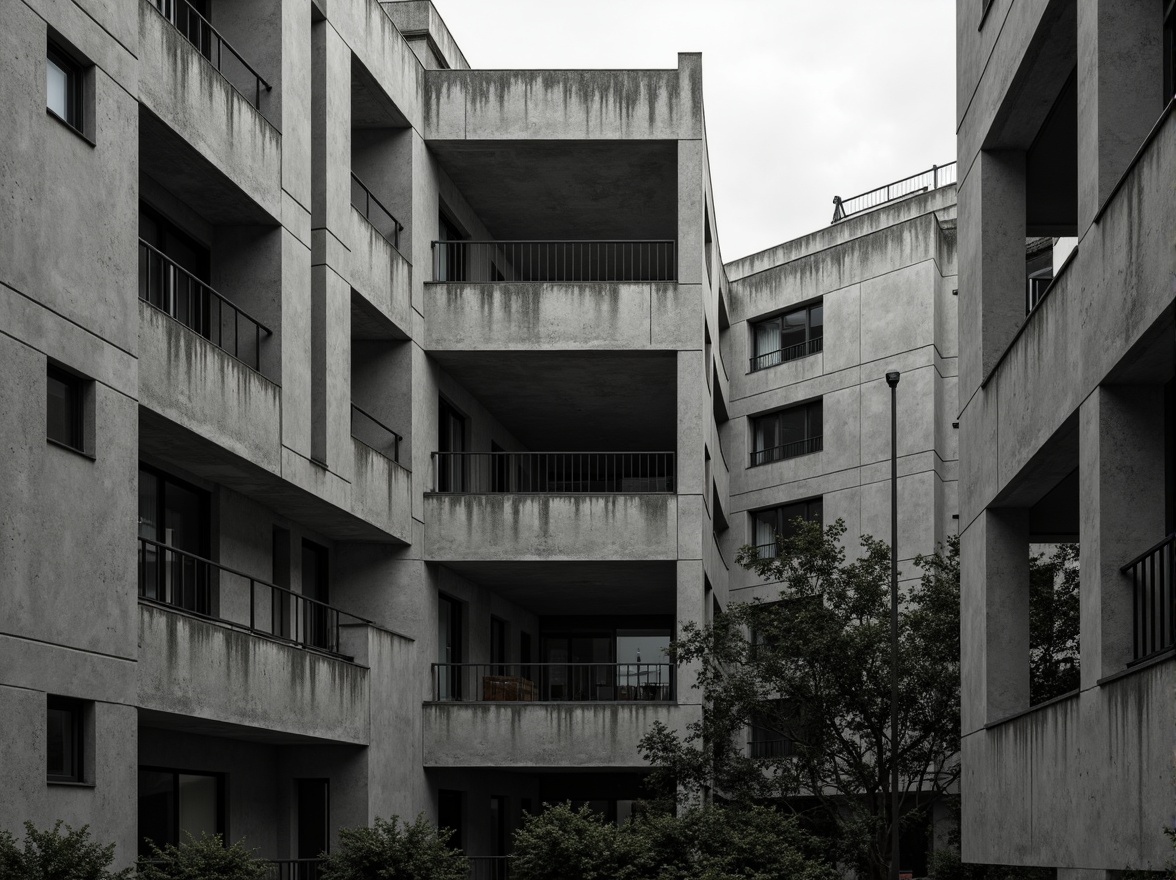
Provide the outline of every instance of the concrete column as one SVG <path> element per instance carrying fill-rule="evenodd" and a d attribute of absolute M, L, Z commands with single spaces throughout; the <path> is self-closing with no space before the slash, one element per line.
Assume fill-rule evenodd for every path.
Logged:
<path fill-rule="evenodd" d="M 1092 687 L 1100 678 L 1123 669 L 1133 658 L 1132 586 L 1129 578 L 1120 572 L 1120 567 L 1163 537 L 1165 527 L 1163 389 L 1160 385 L 1133 386 L 1099 386 L 1080 407 L 1079 477 L 1081 489 L 1080 545 L 1081 549 L 1081 676 L 1083 689 Z"/>
<path fill-rule="evenodd" d="M 967 734 L 1029 706 L 1029 538 L 1027 509 L 988 509 L 980 514 L 961 535 L 961 646 L 963 675 L 961 686 L 962 731 Z"/>
<path fill-rule="evenodd" d="M 1025 155 L 1023 151 L 981 151 L 959 191 L 959 336 L 980 341 L 960 351 L 960 401 L 968 400 L 994 365 L 1025 319 L 1025 230 L 1026 226 Z"/>
<path fill-rule="evenodd" d="M 1153 126 L 1164 104 L 1162 66 L 1162 4 L 1149 0 L 1082 0 L 1078 3 L 1079 231 L 1088 227 Z"/>

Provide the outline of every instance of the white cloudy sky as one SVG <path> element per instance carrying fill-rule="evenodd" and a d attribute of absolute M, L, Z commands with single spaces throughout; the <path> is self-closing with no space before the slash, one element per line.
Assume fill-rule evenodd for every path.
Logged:
<path fill-rule="evenodd" d="M 433 0 L 470 63 L 474 68 L 674 68 L 678 51 L 702 51 L 709 148 L 723 258 L 728 261 L 814 230 L 830 222 L 833 195 L 849 196 L 954 159 L 954 0 Z"/>

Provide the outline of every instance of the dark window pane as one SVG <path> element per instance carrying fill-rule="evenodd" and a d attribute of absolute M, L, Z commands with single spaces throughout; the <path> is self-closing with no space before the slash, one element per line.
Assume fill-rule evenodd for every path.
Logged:
<path fill-rule="evenodd" d="M 47 438 L 75 449 L 82 449 L 81 429 L 81 393 L 79 379 L 61 370 L 51 367 L 47 371 Z"/>
<path fill-rule="evenodd" d="M 150 840 L 159 846 L 169 843 L 177 843 L 176 796 L 176 776 L 173 772 L 140 769 L 138 781 L 139 855 L 150 855 L 146 840 Z"/>
<path fill-rule="evenodd" d="M 786 456 L 797 454 L 803 451 L 790 445 L 800 443 L 806 438 L 807 407 L 796 407 L 782 411 L 778 414 L 780 427 L 779 445 L 783 447 L 782 454 Z"/>
<path fill-rule="evenodd" d="M 775 319 L 761 322 L 755 326 L 755 356 L 759 357 L 765 355 L 776 352 L 780 349 L 780 340 L 781 336 L 779 320 Z M 760 364 L 764 366 L 769 364 Z"/>
<path fill-rule="evenodd" d="M 822 436 L 823 432 L 823 400 L 818 400 L 808 405 L 807 410 L 807 438 L 813 438 Z"/>
<path fill-rule="evenodd" d="M 219 809 L 219 780 L 216 776 L 177 774 L 179 819 L 178 820 L 179 839 L 186 840 L 189 833 L 198 841 L 203 834 L 214 835 L 221 831 L 218 821 Z"/>
<path fill-rule="evenodd" d="M 781 347 L 785 349 L 806 342 L 806 309 L 802 309 L 784 315 L 782 319 Z"/>
<path fill-rule="evenodd" d="M 810 308 L 809 313 L 809 331 L 808 338 L 813 339 L 818 338 L 823 336 L 823 304 L 819 304 Z"/>
<path fill-rule="evenodd" d="M 56 781 L 82 781 L 81 750 L 81 705 L 71 700 L 50 697 L 47 703 L 46 735 L 47 747 L 47 778 Z"/>

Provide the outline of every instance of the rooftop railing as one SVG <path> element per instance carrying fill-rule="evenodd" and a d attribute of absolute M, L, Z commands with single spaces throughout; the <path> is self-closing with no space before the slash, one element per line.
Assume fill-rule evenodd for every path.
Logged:
<path fill-rule="evenodd" d="M 606 494 L 673 493 L 675 489 L 675 452 L 433 452 L 434 492 L 456 494 L 514 493 L 519 494 Z"/>
<path fill-rule="evenodd" d="M 817 436 L 752 452 L 750 458 L 750 466 L 756 466 L 819 452 L 823 449 L 823 436 Z"/>
<path fill-rule="evenodd" d="M 352 172 L 351 200 L 353 207 L 363 215 L 370 225 L 398 251 L 400 247 L 400 233 L 404 227 L 360 179 Z"/>
<path fill-rule="evenodd" d="M 1133 584 L 1133 603 L 1134 661 L 1140 661 L 1176 646 L 1176 533 L 1170 535 L 1123 566 L 1120 570 L 1131 577 Z"/>
<path fill-rule="evenodd" d="M 438 282 L 465 283 L 494 283 L 559 282 L 578 283 L 671 282 L 677 279 L 676 240 L 620 241 L 433 241 L 433 279 Z"/>
<path fill-rule="evenodd" d="M 341 625 L 371 622 L 342 611 L 326 603 L 249 575 L 197 555 L 151 539 L 139 537 L 139 599 L 202 617 L 309 649 L 348 659 L 341 651 Z"/>
<path fill-rule="evenodd" d="M 834 195 L 833 201 L 835 208 L 831 223 L 836 223 L 852 215 L 867 211 L 896 200 L 951 184 L 957 182 L 957 167 L 954 161 L 943 166 L 934 166 L 930 169 L 846 199 Z"/>
<path fill-rule="evenodd" d="M 139 253 L 140 299 L 197 333 L 239 361 L 260 372 L 261 338 L 272 336 L 271 330 L 147 242 L 140 240 Z"/>
<path fill-rule="evenodd" d="M 232 87 L 248 100 L 248 92 L 235 83 L 225 70 L 226 61 L 232 67 L 237 66 L 246 79 L 252 79 L 253 105 L 260 113 L 260 93 L 263 88 L 268 92 L 273 88 L 187 0 L 146 0 L 146 2 L 179 31 L 212 65 Z"/>
<path fill-rule="evenodd" d="M 403 437 L 354 403 L 351 403 L 351 434 L 355 439 L 389 459 L 397 463 L 400 461 L 400 445 Z"/>
<path fill-rule="evenodd" d="M 761 354 L 750 358 L 750 373 L 786 362 L 803 358 L 823 350 L 823 337 L 816 337 L 804 342 Z"/>
<path fill-rule="evenodd" d="M 665 702 L 674 700 L 673 665 L 668 663 L 573 663 L 433 663 L 433 697 L 435 701 L 474 702 Z"/>

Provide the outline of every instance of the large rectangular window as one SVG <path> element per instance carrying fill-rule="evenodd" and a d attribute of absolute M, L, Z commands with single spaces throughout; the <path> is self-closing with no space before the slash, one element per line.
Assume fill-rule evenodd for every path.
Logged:
<path fill-rule="evenodd" d="M 751 324 L 753 353 L 750 362 L 750 373 L 788 361 L 795 360 L 820 351 L 823 347 L 823 301 L 819 301 Z"/>
<path fill-rule="evenodd" d="M 47 367 L 47 440 L 80 452 L 85 452 L 83 417 L 84 393 L 84 379 L 53 365 Z"/>
<path fill-rule="evenodd" d="M 795 535 L 797 519 L 818 524 L 822 522 L 823 512 L 822 498 L 816 498 L 791 503 L 753 512 L 753 538 L 754 544 L 761 558 L 774 558 L 778 553 L 777 537 L 786 538 Z"/>
<path fill-rule="evenodd" d="M 84 704 L 77 700 L 48 696 L 47 701 L 46 736 L 47 780 L 51 782 L 80 783 L 84 781 Z"/>
<path fill-rule="evenodd" d="M 823 420 L 823 402 L 820 399 L 751 419 L 752 437 L 752 450 L 749 463 L 751 467 L 817 452 L 823 448 L 822 424 Z"/>
<path fill-rule="evenodd" d="M 138 783 L 139 855 L 150 856 L 147 840 L 161 847 L 167 844 L 180 844 L 190 834 L 198 840 L 202 835 L 225 834 L 225 784 L 223 774 L 184 771 L 162 768 L 140 767 Z"/>

